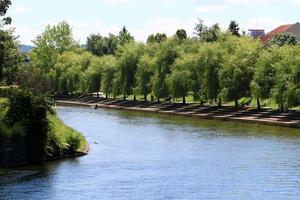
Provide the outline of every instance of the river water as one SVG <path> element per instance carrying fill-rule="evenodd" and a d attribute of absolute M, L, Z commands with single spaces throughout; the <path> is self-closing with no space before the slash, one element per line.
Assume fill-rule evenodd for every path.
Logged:
<path fill-rule="evenodd" d="M 269 199 L 300 199 L 300 135 L 299 130 L 278 127 L 211 120 L 205 120 L 136 112 L 103 109 L 95 110 L 85 108 L 67 107 L 59 107 L 58 116 L 67 124 L 82 132 L 90 143 L 91 150 L 89 155 L 81 158 L 48 163 L 43 166 L 29 168 L 40 171 L 39 175 L 23 181 L 0 186 L 0 199 L 26 199 L 39 200 L 56 199 L 60 200 L 93 199 L 117 200 L 180 199 Z"/>

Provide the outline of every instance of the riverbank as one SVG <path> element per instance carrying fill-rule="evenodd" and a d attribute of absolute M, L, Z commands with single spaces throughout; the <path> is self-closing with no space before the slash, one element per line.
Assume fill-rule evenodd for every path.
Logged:
<path fill-rule="evenodd" d="M 182 116 L 209 119 L 216 119 L 220 120 L 233 121 L 264 124 L 288 127 L 296 128 L 300 128 L 300 113 L 295 111 L 287 113 L 282 113 L 275 110 L 265 108 L 260 110 L 254 109 L 255 108 L 236 109 L 232 107 L 226 106 L 219 107 L 217 106 L 203 106 L 199 104 L 190 104 L 168 103 L 146 102 L 115 100 L 102 98 L 90 97 L 86 97 L 80 96 L 78 97 L 56 97 L 55 100 L 57 105 L 68 106 L 82 106 L 91 107 L 129 110 L 136 111 L 145 112 L 149 112 L 173 115 L 178 115 Z"/>

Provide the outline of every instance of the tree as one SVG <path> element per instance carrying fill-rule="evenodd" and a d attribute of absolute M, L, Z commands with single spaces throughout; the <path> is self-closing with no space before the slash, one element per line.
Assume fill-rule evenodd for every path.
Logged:
<path fill-rule="evenodd" d="M 221 43 L 222 47 L 226 47 L 227 54 L 226 55 L 226 59 L 224 59 L 222 70 L 220 72 L 220 83 L 222 90 L 221 92 L 224 99 L 231 101 L 234 100 L 235 102 L 235 106 L 238 107 L 238 100 L 243 97 L 250 97 L 251 95 L 250 84 L 252 80 L 254 73 L 256 63 L 258 58 L 260 54 L 262 47 L 260 42 L 250 38 L 245 37 L 239 38 L 232 36 L 228 36 L 226 40 Z"/>
<path fill-rule="evenodd" d="M 33 42 L 36 47 L 32 52 L 31 57 L 35 65 L 43 68 L 47 73 L 56 63 L 57 59 L 59 55 L 66 51 L 70 51 L 74 50 L 79 46 L 77 42 L 73 39 L 72 30 L 69 24 L 65 22 L 62 22 L 57 25 L 52 26 L 48 25 L 45 30 L 42 34 L 37 36 Z"/>
<path fill-rule="evenodd" d="M 5 83 L 9 85 L 15 83 L 16 79 L 16 75 L 18 68 L 18 66 L 21 62 L 22 57 L 19 52 L 18 48 L 19 44 L 16 37 L 12 34 L 14 34 L 13 30 L 9 30 L 5 31 L 0 29 L 0 81 L 4 79 Z"/>
<path fill-rule="evenodd" d="M 10 17 L 3 17 L 6 15 L 7 11 L 11 4 L 11 0 L 0 0 L 0 27 L 4 25 L 8 25 L 11 24 L 11 20 L 12 21 Z"/>
<path fill-rule="evenodd" d="M 136 85 L 138 93 L 144 95 L 144 100 L 147 101 L 147 96 L 151 91 L 151 79 L 154 73 L 154 60 L 149 55 L 145 54 L 139 59 L 137 71 L 136 76 Z"/>
<path fill-rule="evenodd" d="M 202 91 L 203 97 L 204 97 L 212 102 L 218 99 L 218 103 L 220 107 L 221 105 L 221 101 L 222 101 L 219 95 L 220 91 L 220 84 L 219 77 L 221 69 L 222 69 L 223 57 L 224 51 L 223 53 L 222 49 L 219 44 L 213 43 L 215 44 L 208 44 L 204 45 L 201 49 L 198 55 L 199 64 L 201 67 L 202 71 Z"/>
<path fill-rule="evenodd" d="M 131 35 L 128 31 L 125 26 L 124 26 L 120 32 L 119 33 L 117 37 L 119 41 L 119 43 L 121 46 L 125 46 L 124 45 L 133 41 L 134 41 L 134 37 L 132 36 Z"/>
<path fill-rule="evenodd" d="M 143 52 L 143 46 L 137 43 L 133 42 L 125 44 L 126 45 L 120 48 L 119 49 L 117 55 L 119 68 L 120 72 L 120 80 L 121 92 L 122 92 L 124 96 L 124 100 L 126 100 L 126 96 L 132 94 L 133 90 L 135 86 L 135 75 L 137 70 L 137 66 L 139 61 L 139 59 Z M 134 96 L 135 98 L 135 93 Z"/>
<path fill-rule="evenodd" d="M 88 51 L 89 51 L 95 55 L 99 56 L 108 55 L 114 55 L 116 52 L 118 44 L 118 40 L 116 36 L 112 34 L 109 35 L 109 37 L 103 37 L 99 34 L 91 34 L 87 39 L 87 47 Z"/>
<path fill-rule="evenodd" d="M 111 56 L 105 56 L 107 57 L 103 57 L 104 65 L 103 63 L 102 81 L 102 85 L 101 83 L 102 89 L 102 93 L 103 91 L 106 96 L 107 99 L 112 93 L 113 95 L 113 81 L 115 77 L 117 70 L 117 63 L 115 57 Z"/>
<path fill-rule="evenodd" d="M 185 30 L 184 29 L 180 29 L 176 31 L 176 35 L 178 39 L 183 40 L 187 39 L 187 34 Z"/>
<path fill-rule="evenodd" d="M 0 82 L 5 76 L 5 82 L 8 84 L 13 84 L 15 80 L 15 74 L 17 71 L 18 64 L 20 63 L 21 57 L 19 52 L 18 49 L 19 44 L 16 37 L 12 34 L 14 34 L 14 30 L 4 30 L 0 29 Z M 7 25 L 11 23 L 11 18 L 9 17 L 4 17 L 6 14 L 8 9 L 11 4 L 11 0 L 0 0 L 0 28 L 2 28 L 2 26 Z"/>
<path fill-rule="evenodd" d="M 231 21 L 229 25 L 228 30 L 231 34 L 236 36 L 240 36 L 239 29 L 240 31 L 239 24 L 235 21 Z"/>
<path fill-rule="evenodd" d="M 260 109 L 261 107 L 260 103 L 260 99 L 267 99 L 271 97 L 271 91 L 274 86 L 275 82 L 276 69 L 275 68 L 274 64 L 276 63 L 280 60 L 282 56 L 278 48 L 274 47 L 269 50 L 264 50 L 260 55 L 257 62 L 255 70 L 253 79 L 251 84 L 252 92 L 253 97 L 257 99 L 257 108 Z"/>
<path fill-rule="evenodd" d="M 281 46 L 288 45 L 296 45 L 297 43 L 297 39 L 295 35 L 291 33 L 281 33 L 276 35 L 275 36 L 275 37 L 271 39 L 271 40 L 268 45 L 270 46 L 275 45 Z"/>
<path fill-rule="evenodd" d="M 194 82 L 191 77 L 192 74 L 191 74 L 190 70 L 187 69 L 183 67 L 185 65 L 181 65 L 180 62 L 177 62 L 174 66 L 174 68 L 171 74 L 166 77 L 169 88 L 169 90 L 173 98 L 173 99 L 178 98 L 182 98 L 183 100 L 183 104 L 187 103 L 186 102 L 186 97 L 189 91 L 193 88 Z"/>
<path fill-rule="evenodd" d="M 287 110 L 291 107 L 300 105 L 300 63 L 300 59 L 299 52 L 300 48 L 297 46 L 293 47 L 285 46 L 280 48 L 280 54 L 282 55 L 282 59 L 278 60 L 278 62 L 274 64 L 276 71 L 275 80 L 275 84 L 272 90 L 273 97 L 276 103 L 278 103 L 279 107 L 281 111 Z"/>
<path fill-rule="evenodd" d="M 156 33 L 156 35 L 152 34 L 148 36 L 147 43 L 160 43 L 166 40 L 167 39 L 167 35 L 164 33 Z"/>
<path fill-rule="evenodd" d="M 218 40 L 218 36 L 220 32 L 220 28 L 218 24 L 215 24 L 210 27 L 208 27 L 204 25 L 202 20 L 199 19 L 199 21 L 196 25 L 194 29 L 195 29 L 196 33 L 195 33 L 198 37 L 201 42 L 214 42 Z"/>
<path fill-rule="evenodd" d="M 169 95 L 168 86 L 166 80 L 166 76 L 171 73 L 171 66 L 174 64 L 175 60 L 179 55 L 176 41 L 170 39 L 163 43 L 162 43 L 160 48 L 156 55 L 155 68 L 154 77 L 153 75 L 152 82 L 152 91 L 155 97 L 157 97 L 158 101 L 162 98 L 166 97 Z"/>

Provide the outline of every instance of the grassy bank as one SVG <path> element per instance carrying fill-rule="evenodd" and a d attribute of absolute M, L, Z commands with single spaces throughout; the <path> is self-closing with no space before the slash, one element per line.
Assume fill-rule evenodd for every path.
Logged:
<path fill-rule="evenodd" d="M 57 116 L 52 114 L 48 114 L 48 118 L 50 123 L 50 128 L 48 142 L 48 156 L 63 156 L 63 154 L 67 154 L 86 153 L 87 148 L 88 144 L 86 140 L 82 134 L 70 127 L 64 124 Z"/>
<path fill-rule="evenodd" d="M 9 171 L 6 169 L 1 169 L 0 167 L 0 176 L 4 176 L 8 174 Z"/>
<path fill-rule="evenodd" d="M 1 166 L 6 166 L 29 164 L 38 164 L 46 160 L 50 160 L 71 157 L 81 156 L 86 154 L 88 145 L 83 135 L 75 130 L 65 125 L 62 121 L 58 119 L 52 108 L 51 100 L 39 94 L 34 94 L 30 91 L 12 87 L 0 87 L 0 147 L 2 148 L 4 144 L 10 146 L 11 151 L 0 155 L 1 162 Z M 16 158 L 15 154 L 20 156 Z"/>

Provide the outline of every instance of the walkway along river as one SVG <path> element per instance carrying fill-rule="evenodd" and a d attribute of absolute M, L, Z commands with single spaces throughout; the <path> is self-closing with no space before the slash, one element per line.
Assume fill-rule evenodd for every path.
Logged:
<path fill-rule="evenodd" d="M 104 109 L 93 110 L 88 108 L 72 107 L 58 107 L 58 115 L 64 122 L 82 132 L 90 143 L 91 150 L 89 155 L 78 159 L 70 159 L 59 162 L 51 162 L 39 167 L 30 167 L 29 170 L 37 170 L 41 172 L 36 177 L 10 184 L 0 186 L 0 199 L 28 199 L 32 200 L 49 199 L 69 200 L 74 199 L 114 199 L 118 200 L 163 199 L 281 199 L 299 199 L 300 193 L 300 136 L 299 129 L 240 123 L 188 118 L 156 114 Z"/>

